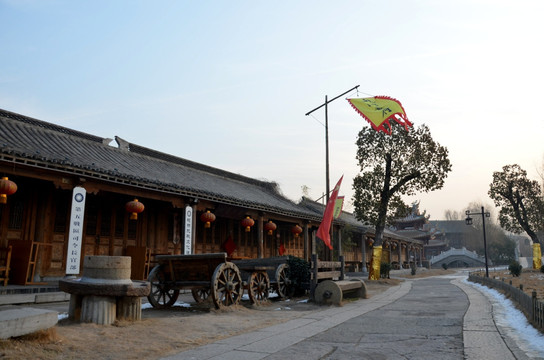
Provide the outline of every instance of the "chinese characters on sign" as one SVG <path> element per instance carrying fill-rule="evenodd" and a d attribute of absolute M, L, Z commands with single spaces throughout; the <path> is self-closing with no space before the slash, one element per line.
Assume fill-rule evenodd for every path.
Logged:
<path fill-rule="evenodd" d="M 187 255 L 192 253 L 192 230 L 193 210 L 191 206 L 186 206 L 185 209 L 184 235 L 184 254 Z"/>
<path fill-rule="evenodd" d="M 66 274 L 79 274 L 80 268 L 80 261 L 82 241 L 86 193 L 85 189 L 81 187 L 75 187 L 73 191 L 71 213 L 70 220 L 66 269 Z"/>

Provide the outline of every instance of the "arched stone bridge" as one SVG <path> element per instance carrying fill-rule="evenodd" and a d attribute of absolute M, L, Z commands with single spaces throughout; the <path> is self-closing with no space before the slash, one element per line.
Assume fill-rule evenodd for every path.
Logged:
<path fill-rule="evenodd" d="M 470 251 L 465 248 L 459 249 L 455 249 L 453 248 L 449 250 L 438 255 L 432 257 L 430 261 L 431 268 L 442 268 L 445 263 L 448 268 L 465 267 L 479 267 L 485 265 L 485 261 L 484 257 L 478 255 L 474 252 Z"/>

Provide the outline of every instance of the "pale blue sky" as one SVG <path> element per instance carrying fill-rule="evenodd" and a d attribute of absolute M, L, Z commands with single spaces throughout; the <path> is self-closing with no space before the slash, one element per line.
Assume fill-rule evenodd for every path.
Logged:
<path fill-rule="evenodd" d="M 442 190 L 415 197 L 434 219 L 441 219 L 446 209 L 461 211 L 472 201 L 491 202 L 487 195 L 493 172 L 508 164 L 519 163 L 535 180 L 544 155 L 544 120 L 541 112 L 544 56 L 544 1 L 458 1 L 287 1 L 274 3 L 250 1 L 132 1 L 0 0 L 0 108 L 105 137 L 119 136 L 137 144 L 247 176 L 278 182 L 285 195 L 295 201 L 302 195 L 301 186 L 307 185 L 313 198 L 320 197 L 325 188 L 324 110 L 305 116 L 312 108 L 358 84 L 363 94 L 391 96 L 400 100 L 413 124 L 428 124 L 436 141 L 449 148 L 453 169 Z M 345 173 L 341 192 L 350 199 L 352 179 L 358 170 L 355 158 L 355 139 L 360 128 L 367 125 L 342 97 L 329 105 L 331 187 Z"/>

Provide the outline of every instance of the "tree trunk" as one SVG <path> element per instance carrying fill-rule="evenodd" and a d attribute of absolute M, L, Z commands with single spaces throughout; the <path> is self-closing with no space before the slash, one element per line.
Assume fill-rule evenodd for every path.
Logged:
<path fill-rule="evenodd" d="M 390 193 L 391 171 L 391 154 L 386 154 L 386 168 L 384 184 L 380 197 L 380 204 L 375 232 L 375 235 L 372 252 L 372 257 L 369 272 L 369 280 L 378 280 L 380 276 L 381 259 L 383 238 L 383 233 L 385 228 L 388 204 L 391 195 Z"/>

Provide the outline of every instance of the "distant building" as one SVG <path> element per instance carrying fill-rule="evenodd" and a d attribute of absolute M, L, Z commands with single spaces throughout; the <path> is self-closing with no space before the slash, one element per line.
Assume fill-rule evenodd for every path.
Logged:
<path fill-rule="evenodd" d="M 464 220 L 434 220 L 429 222 L 430 226 L 443 234 L 444 239 L 447 239 L 447 249 L 451 248 L 460 249 L 465 248 L 473 250 L 469 240 L 474 239 L 477 229 L 472 226 L 467 226 Z"/>
<path fill-rule="evenodd" d="M 428 260 L 433 256 L 437 255 L 443 251 L 447 250 L 448 246 L 446 238 L 444 233 L 432 225 L 429 220 L 430 215 L 426 215 L 426 210 L 422 214 L 419 209 L 419 202 L 414 202 L 412 205 L 411 213 L 403 218 L 395 219 L 393 229 L 398 234 L 405 237 L 419 240 L 423 243 L 424 253 L 424 259 Z"/>

